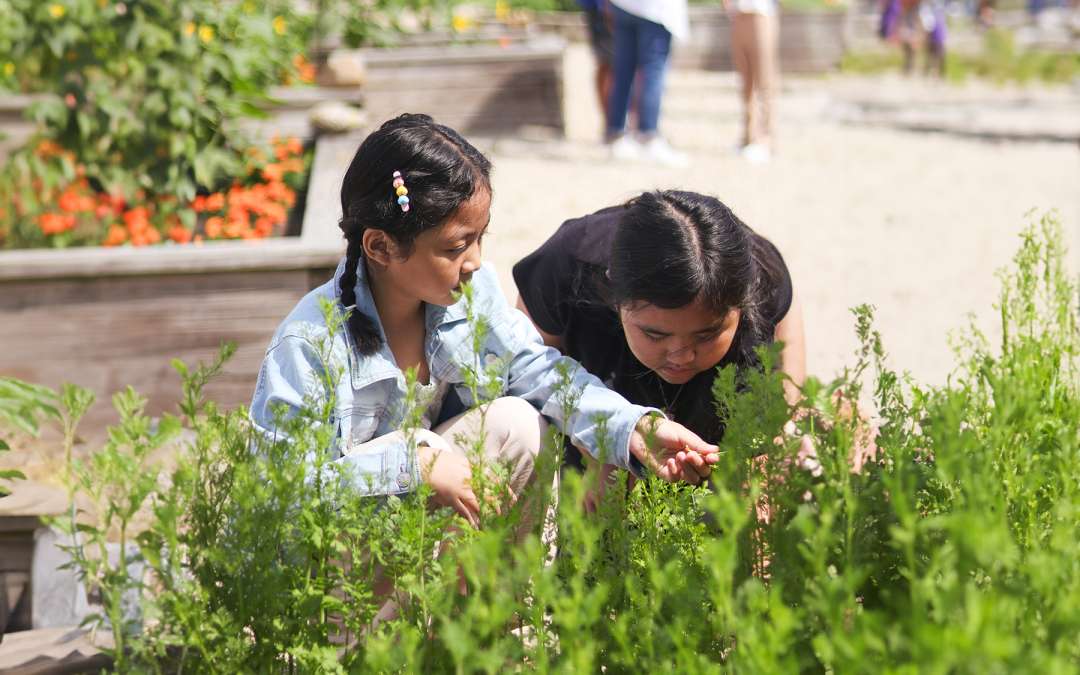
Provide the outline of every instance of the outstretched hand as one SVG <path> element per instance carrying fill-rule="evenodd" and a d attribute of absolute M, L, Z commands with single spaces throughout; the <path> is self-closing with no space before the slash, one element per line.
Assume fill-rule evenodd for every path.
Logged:
<path fill-rule="evenodd" d="M 711 473 L 711 466 L 719 461 L 718 447 L 707 443 L 696 434 L 676 422 L 649 415 L 642 417 L 630 439 L 630 453 L 649 469 L 665 481 L 674 482 L 681 480 L 691 484 L 698 484 Z"/>

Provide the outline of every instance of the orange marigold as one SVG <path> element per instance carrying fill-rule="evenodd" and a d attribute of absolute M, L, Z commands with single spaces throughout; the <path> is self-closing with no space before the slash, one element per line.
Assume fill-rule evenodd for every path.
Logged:
<path fill-rule="evenodd" d="M 207 238 L 215 239 L 221 236 L 224 223 L 224 219 L 219 216 L 215 216 L 208 219 L 204 225 L 204 231 Z"/>
<path fill-rule="evenodd" d="M 46 213 L 40 215 L 37 222 L 40 228 L 44 234 L 49 235 L 58 234 L 73 229 L 76 221 L 75 216 L 68 214 Z"/>
<path fill-rule="evenodd" d="M 121 245 L 127 241 L 127 231 L 122 227 L 118 225 L 111 225 L 108 230 L 107 235 L 102 245 L 108 247 Z"/>
<path fill-rule="evenodd" d="M 127 227 L 133 234 L 142 232 L 150 228 L 149 213 L 146 207 L 139 206 L 131 209 L 123 214 L 123 219 Z"/>
<path fill-rule="evenodd" d="M 284 165 L 277 163 L 272 163 L 265 166 L 262 171 L 262 178 L 268 182 L 281 181 L 285 171 Z"/>
<path fill-rule="evenodd" d="M 206 198 L 205 203 L 205 209 L 208 211 L 219 211 L 223 209 L 225 204 L 225 196 L 221 193 L 213 193 Z"/>
<path fill-rule="evenodd" d="M 177 224 L 170 228 L 168 232 L 168 235 L 171 240 L 178 243 L 188 243 L 192 238 L 192 232 L 181 225 Z"/>

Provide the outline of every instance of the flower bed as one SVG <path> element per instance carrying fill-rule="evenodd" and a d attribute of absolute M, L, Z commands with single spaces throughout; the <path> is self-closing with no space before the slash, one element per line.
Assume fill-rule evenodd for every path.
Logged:
<path fill-rule="evenodd" d="M 344 248 L 337 229 L 336 194 L 342 170 L 362 138 L 360 133 L 321 137 L 316 146 L 300 234 L 257 241 L 245 238 L 267 214 L 248 206 L 254 187 L 199 197 L 191 204 L 205 238 L 207 229 L 228 242 L 205 239 L 202 245 L 86 247 L 0 251 L 0 370 L 3 374 L 54 387 L 69 381 L 92 389 L 104 401 L 121 387 L 132 382 L 148 396 L 152 414 L 175 409 L 179 380 L 168 364 L 173 357 L 192 360 L 209 358 L 225 340 L 238 343 L 237 354 L 211 392 L 228 406 L 249 402 L 258 365 L 275 326 L 305 292 L 328 279 Z M 119 216 L 124 236 L 168 237 L 151 224 L 154 214 L 137 206 Z M 103 405 L 90 412 L 85 431 L 96 438 L 115 417 Z M 239 214 L 231 221 L 230 211 L 247 210 L 247 223 L 241 228 Z M 99 208 L 98 200 L 75 190 L 70 200 L 90 200 Z"/>

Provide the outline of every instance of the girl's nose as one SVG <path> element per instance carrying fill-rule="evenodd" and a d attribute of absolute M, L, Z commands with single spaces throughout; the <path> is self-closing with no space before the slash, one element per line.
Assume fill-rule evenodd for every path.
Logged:
<path fill-rule="evenodd" d="M 677 345 L 672 349 L 667 352 L 666 360 L 673 365 L 680 365 L 692 362 L 695 357 L 694 346 L 692 341 L 688 341 L 679 346 Z"/>
<path fill-rule="evenodd" d="M 481 248 L 478 242 L 474 242 L 469 248 L 462 266 L 462 274 L 470 274 L 479 269 L 482 263 L 481 252 Z"/>

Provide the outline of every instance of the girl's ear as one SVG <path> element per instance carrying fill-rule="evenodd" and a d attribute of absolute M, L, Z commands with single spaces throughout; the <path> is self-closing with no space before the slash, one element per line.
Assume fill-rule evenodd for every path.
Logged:
<path fill-rule="evenodd" d="M 375 229 L 366 229 L 362 235 L 362 246 L 365 258 L 374 263 L 380 266 L 386 266 L 390 261 L 396 250 L 394 243 L 390 237 L 386 232 Z"/>

